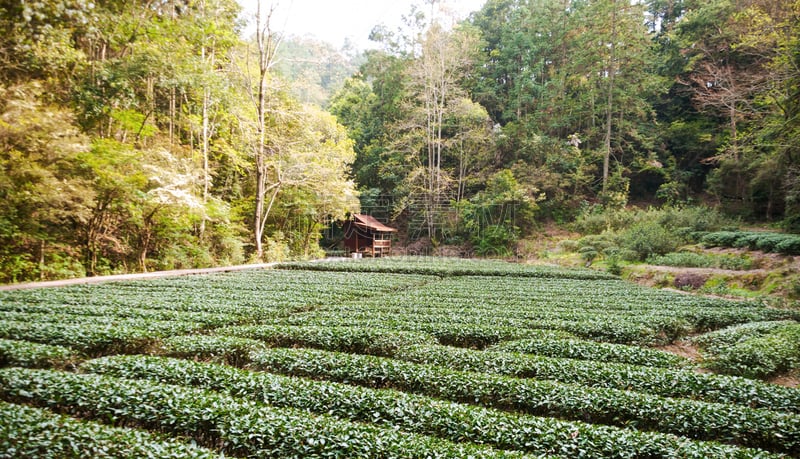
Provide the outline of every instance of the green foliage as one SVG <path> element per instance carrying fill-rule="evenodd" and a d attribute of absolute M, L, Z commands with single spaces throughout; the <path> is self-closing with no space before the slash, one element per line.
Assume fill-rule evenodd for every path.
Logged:
<path fill-rule="evenodd" d="M 368 189 L 373 188 L 385 193 L 394 193 L 399 187 L 405 175 L 403 171 L 405 159 L 402 154 L 388 147 L 391 140 L 389 128 L 401 118 L 404 112 L 400 107 L 402 100 L 406 97 L 405 78 L 405 68 L 408 62 L 403 58 L 376 51 L 366 53 L 367 61 L 362 66 L 360 72 L 362 77 L 356 76 L 346 81 L 344 87 L 335 94 L 330 104 L 330 110 L 348 130 L 349 136 L 353 139 L 356 158 L 352 165 L 352 173 L 360 187 Z"/>
<path fill-rule="evenodd" d="M 13 366 L 37 368 L 63 367 L 78 359 L 81 355 L 66 347 L 12 340 L 0 339 L 0 366 Z"/>
<path fill-rule="evenodd" d="M 490 225 L 483 228 L 474 234 L 472 242 L 474 246 L 475 254 L 482 257 L 507 257 L 512 254 L 511 248 L 517 240 L 517 235 L 505 225 Z"/>
<path fill-rule="evenodd" d="M 298 376 L 324 378 L 370 387 L 382 387 L 387 384 L 397 389 L 463 403 L 475 403 L 537 415 L 543 415 L 617 425 L 624 419 L 634 421 L 639 428 L 646 428 L 666 433 L 679 433 L 690 438 L 734 440 L 746 446 L 764 447 L 777 452 L 790 452 L 800 439 L 796 438 L 800 421 L 796 415 L 743 407 L 704 403 L 691 400 L 662 398 L 630 391 L 588 388 L 533 379 L 521 379 L 478 373 L 460 372 L 437 366 L 414 364 L 376 357 L 306 350 L 276 349 L 252 354 L 255 368 Z M 775 429 L 781 429 L 780 436 L 775 435 Z"/>
<path fill-rule="evenodd" d="M 709 247 L 719 246 L 720 247 L 734 247 L 737 240 L 741 235 L 735 231 L 719 231 L 704 235 L 701 241 Z"/>
<path fill-rule="evenodd" d="M 654 222 L 683 237 L 687 237 L 696 232 L 704 232 L 715 231 L 734 225 L 734 221 L 714 209 L 702 206 L 670 207 L 639 209 L 607 209 L 597 206 L 592 206 L 584 209 L 573 225 L 575 230 L 588 235 L 600 234 L 606 231 L 618 232 L 639 223 Z"/>
<path fill-rule="evenodd" d="M 796 159 L 796 148 L 785 140 L 796 133 L 796 118 L 796 72 L 788 69 L 794 67 L 797 30 L 794 19 L 799 8 L 796 2 L 784 2 L 772 6 L 743 4 L 727 1 L 706 2 L 693 9 L 664 36 L 664 44 L 674 55 L 676 83 L 673 91 L 689 89 L 688 97 L 671 101 L 675 117 L 696 124 L 716 124 L 716 128 L 704 131 L 724 133 L 715 138 L 709 134 L 705 136 L 710 148 L 692 151 L 687 148 L 682 154 L 686 160 L 694 160 L 696 168 L 705 163 L 715 164 L 708 176 L 708 188 L 719 199 L 726 210 L 746 218 L 773 220 L 796 214 L 795 209 L 784 200 L 791 194 L 792 164 Z M 724 72 L 728 76 L 712 85 L 706 84 Z M 713 23 L 715 33 L 708 32 Z M 684 110 L 692 105 L 696 110 Z"/>
<path fill-rule="evenodd" d="M 268 262 L 278 262 L 285 261 L 290 258 L 291 251 L 282 232 L 278 232 L 271 237 L 267 239 L 264 255 L 264 260 Z"/>
<path fill-rule="evenodd" d="M 82 368 L 87 371 L 124 378 L 142 378 L 163 383 L 196 386 L 267 403 L 273 406 L 308 410 L 313 413 L 328 414 L 353 421 L 371 423 L 439 437 L 457 442 L 467 441 L 492 445 L 499 448 L 537 453 L 570 453 L 578 449 L 585 454 L 606 457 L 624 453 L 670 455 L 679 449 L 684 456 L 730 453 L 749 454 L 723 445 L 699 442 L 688 442 L 670 436 L 575 422 L 567 422 L 543 417 L 525 416 L 439 400 L 396 391 L 376 390 L 355 386 L 232 369 L 227 367 L 174 360 L 142 357 L 116 357 L 87 362 Z"/>
<path fill-rule="evenodd" d="M 307 457 L 311 458 L 338 457 L 366 458 L 378 456 L 389 456 L 401 458 L 446 457 L 504 458 L 521 457 L 521 454 L 505 453 L 467 443 L 458 444 L 392 429 L 353 423 L 325 415 L 310 415 L 305 411 L 286 408 L 279 409 L 213 392 L 178 386 L 84 374 L 76 374 L 38 370 L 4 369 L 0 371 L 0 397 L 22 403 L 28 403 L 66 412 L 78 413 L 89 418 L 144 427 L 175 435 L 189 437 L 199 444 L 216 448 L 225 455 L 244 456 L 258 456 L 266 454 L 288 457 Z"/>
<path fill-rule="evenodd" d="M 425 344 L 431 344 L 436 341 L 429 335 L 417 332 L 397 331 L 358 327 L 276 326 L 256 325 L 258 326 L 243 326 L 223 328 L 216 330 L 217 334 L 255 340 L 271 347 L 299 347 L 314 348 L 326 350 L 368 354 L 382 356 L 391 356 L 396 354 L 398 350 L 409 346 Z"/>
<path fill-rule="evenodd" d="M 594 246 L 589 245 L 585 245 L 578 250 L 578 251 L 584 261 L 589 265 L 597 258 L 599 254 L 597 250 Z"/>
<path fill-rule="evenodd" d="M 237 366 L 243 366 L 250 362 L 250 353 L 264 348 L 265 344 L 256 340 L 231 336 L 183 335 L 185 336 L 174 336 L 163 340 L 160 350 L 166 355 L 184 358 L 201 358 L 207 361 L 217 362 Z"/>
<path fill-rule="evenodd" d="M 558 242 L 557 247 L 562 250 L 566 252 L 577 252 L 581 246 L 578 241 L 566 239 Z"/>
<path fill-rule="evenodd" d="M 36 323 L 29 320 L 3 320 L 0 324 L 0 339 L 25 340 L 40 343 L 71 347 L 89 355 L 99 355 L 118 352 L 143 352 L 152 344 L 155 338 L 179 332 L 187 332 L 202 328 L 198 324 L 148 321 L 141 320 L 115 321 L 101 321 L 92 323 L 92 321 L 65 323 Z"/>
<path fill-rule="evenodd" d="M 688 334 L 754 320 L 769 320 L 795 317 L 791 312 L 758 307 L 753 304 L 700 298 L 665 292 L 653 292 L 622 282 L 607 273 L 599 271 L 561 270 L 540 266 L 530 268 L 507 263 L 488 263 L 448 260 L 446 269 L 434 269 L 421 259 L 410 259 L 404 262 L 391 259 L 365 260 L 343 263 L 321 263 L 289 265 L 317 270 L 333 269 L 354 272 L 372 271 L 425 273 L 449 276 L 441 281 L 415 289 L 412 293 L 400 292 L 371 299 L 329 306 L 286 321 L 298 325 L 354 326 L 379 327 L 386 320 L 398 329 L 431 333 L 444 344 L 466 347 L 482 348 L 502 340 L 524 338 L 526 330 L 543 328 L 567 331 L 583 338 L 625 344 L 666 344 Z M 469 314 L 453 316 L 451 311 L 472 302 L 483 305 L 479 310 Z M 481 276 L 481 281 L 492 286 L 490 292 L 470 277 L 470 273 Z M 596 280 L 589 285 L 579 280 L 585 274 Z M 542 288 L 529 289 L 534 281 Z M 502 313 L 493 306 L 502 303 Z"/>
<path fill-rule="evenodd" d="M 688 363 L 684 358 L 663 351 L 646 348 L 573 339 L 555 338 L 545 338 L 519 340 L 503 342 L 488 349 L 490 351 L 511 352 L 565 358 L 605 362 L 615 362 L 636 365 L 667 368 L 684 366 Z"/>
<path fill-rule="evenodd" d="M 469 236 L 477 254 L 481 256 L 505 256 L 509 255 L 518 237 L 529 232 L 534 224 L 534 215 L 538 207 L 536 203 L 538 191 L 522 187 L 509 170 L 504 170 L 493 175 L 487 181 L 486 188 L 461 205 L 461 215 L 464 229 Z"/>
<path fill-rule="evenodd" d="M 653 71 L 650 37 L 641 19 L 643 13 L 639 7 L 612 2 L 570 2 L 567 7 L 556 1 L 519 1 L 489 2 L 471 17 L 470 22 L 482 30 L 485 43 L 481 63 L 470 81 L 473 98 L 483 104 L 504 130 L 498 150 L 506 164 L 522 160 L 540 176 L 537 185 L 559 204 L 548 209 L 550 215 L 572 215 L 580 197 L 609 198 L 618 203 L 628 201 L 626 182 L 642 165 L 652 148 L 654 126 L 649 98 L 663 91 L 664 81 Z M 601 171 L 605 146 L 603 125 L 612 122 L 611 154 L 615 156 L 616 184 L 609 184 L 610 193 L 600 197 Z M 608 79 L 610 60 L 615 66 L 613 82 Z M 570 139 L 577 140 L 574 149 L 567 146 Z M 625 158 L 616 155 L 625 149 Z"/>
<path fill-rule="evenodd" d="M 723 373 L 753 378 L 766 378 L 800 369 L 800 326 L 795 322 L 764 322 L 733 327 L 698 337 L 696 341 L 703 346 L 707 359 L 705 364 L 708 368 Z"/>
<path fill-rule="evenodd" d="M 620 242 L 621 246 L 633 252 L 636 256 L 637 260 L 642 261 L 653 255 L 663 255 L 673 251 L 677 248 L 679 241 L 668 229 L 656 222 L 644 222 L 633 225 L 620 235 Z"/>
<path fill-rule="evenodd" d="M 247 219 L 231 211 L 251 193 L 255 164 L 249 150 L 254 131 L 245 87 L 237 85 L 248 71 L 245 42 L 239 38 L 238 4 L 231 0 L 211 0 L 187 5 L 166 4 L 121 6 L 113 3 L 94 5 L 48 2 L 0 9 L 0 23 L 4 32 L 0 95 L 0 211 L 0 257 L 4 282 L 240 263 L 244 260 Z M 278 88 L 279 79 L 271 74 L 274 111 L 261 123 L 287 136 L 274 146 L 273 180 L 293 189 L 292 198 L 275 202 L 286 212 L 275 226 L 300 219 L 306 228 L 291 235 L 290 256 L 315 256 L 319 223 L 329 216 L 341 217 L 343 202 L 355 203 L 354 185 L 346 179 L 346 166 L 353 158 L 345 131 L 319 110 L 302 108 Z M 300 170 L 310 175 L 304 183 L 288 172 Z"/>
<path fill-rule="evenodd" d="M 33 278 L 36 271 L 37 266 L 31 259 L 30 255 L 18 255 L 7 255 L 0 259 L 0 265 L 3 274 L 2 281 L 7 283 L 10 282 L 15 283 L 20 280 Z"/>
<path fill-rule="evenodd" d="M 79 421 L 67 416 L 55 414 L 48 410 L 0 402 L 0 450 L 12 457 L 67 458 L 103 457 L 108 458 L 130 458 L 157 457 L 179 459 L 222 459 L 221 455 L 211 450 L 173 440 L 161 439 L 146 432 L 127 428 L 113 427 L 93 422 Z"/>
<path fill-rule="evenodd" d="M 596 280 L 613 278 L 605 274 L 597 271 L 556 267 L 543 265 L 528 265 L 499 261 L 460 259 L 413 257 L 394 257 L 385 259 L 372 259 L 353 262 L 324 261 L 311 263 L 305 262 L 298 262 L 279 264 L 279 269 L 320 271 L 329 272 L 406 274 L 431 275 L 443 277 L 457 276 L 515 277 L 528 278 L 575 279 Z"/>
<path fill-rule="evenodd" d="M 646 261 L 649 264 L 664 266 L 700 268 L 714 268 L 734 270 L 748 270 L 753 269 L 754 263 L 752 259 L 745 255 L 736 255 L 732 254 L 722 255 L 718 255 L 690 252 L 674 252 L 662 255 L 649 257 Z"/>
<path fill-rule="evenodd" d="M 238 263 L 249 258 L 256 228 L 254 191 L 262 184 L 277 192 L 258 244 L 272 240 L 270 259 L 318 257 L 321 222 L 357 207 L 355 189 L 374 190 L 389 199 L 399 221 L 414 221 L 405 200 L 428 196 L 426 211 L 452 200 L 465 205 L 444 218 L 429 219 L 428 231 L 436 241 L 470 241 L 477 253 L 507 255 L 537 218 L 566 222 L 578 215 L 582 233 L 615 232 L 653 218 L 685 242 L 696 232 L 720 230 L 719 213 L 696 208 L 633 212 L 621 210 L 624 203 L 661 201 L 682 206 L 711 191 L 723 209 L 747 217 L 782 222 L 791 230 L 799 220 L 798 125 L 796 1 L 765 5 L 720 0 L 697 5 L 631 4 L 616 1 L 500 0 L 487 3 L 456 28 L 442 27 L 446 14 L 428 17 L 418 8 L 409 17 L 409 29 L 396 35 L 376 28 L 375 38 L 384 40 L 384 50 L 367 52 L 358 74 L 345 81 L 359 58 L 304 39 L 286 39 L 265 82 L 270 98 L 265 118 L 256 119 L 248 44 L 240 38 L 239 4 L 231 0 L 212 0 L 184 5 L 164 1 L 155 5 L 48 1 L 8 5 L 0 11 L 0 193 L 0 281 L 5 282 L 156 269 Z M 463 208 L 492 201 L 485 177 L 496 180 L 507 172 L 537 204 L 510 223 L 496 214 L 484 221 L 472 210 L 464 234 L 452 234 Z M 329 107 L 342 126 L 323 113 L 302 105 L 340 87 Z M 762 240 L 763 249 L 797 254 L 796 242 Z M 263 165 L 252 155 L 261 133 L 269 140 Z M 605 212 L 581 211 L 581 202 L 603 204 Z M 607 179 L 601 169 L 606 157 L 611 163 Z"/>
<path fill-rule="evenodd" d="M 665 343 L 696 333 L 749 322 L 762 322 L 759 337 L 796 323 L 797 313 L 744 303 L 645 289 L 598 272 L 480 260 L 390 258 L 341 262 L 287 264 L 294 269 L 260 270 L 0 293 L 0 357 L 3 365 L 66 368 L 87 357 L 114 354 L 167 354 L 180 359 L 121 355 L 87 362 L 79 370 L 107 376 L 6 368 L 0 371 L 0 400 L 45 407 L 66 414 L 184 438 L 227 455 L 262 455 L 267 447 L 287 455 L 454 457 L 514 457 L 519 454 L 583 454 L 595 456 L 688 456 L 772 457 L 769 452 L 789 454 L 797 447 L 799 399 L 794 389 L 736 377 L 697 373 L 686 361 L 658 350 L 606 343 Z M 733 340 L 717 345 L 718 356 L 737 344 Z M 768 327 L 764 321 L 784 320 Z"/>
<path fill-rule="evenodd" d="M 775 330 L 794 323 L 791 321 L 758 321 L 727 327 L 697 336 L 692 338 L 692 342 L 697 344 L 707 351 L 715 353 L 738 342 L 755 337 L 762 336 Z"/>
<path fill-rule="evenodd" d="M 632 261 L 641 261 L 667 254 L 677 248 L 680 244 L 694 242 L 707 231 L 716 230 L 731 224 L 732 221 L 715 210 L 704 207 L 670 207 L 642 209 L 607 209 L 600 207 L 588 207 L 574 223 L 573 228 L 586 234 L 576 242 L 580 250 L 588 250 L 588 253 L 597 252 L 597 256 L 602 254 L 616 263 L 621 259 Z M 739 266 L 732 257 L 726 266 Z M 665 259 L 667 263 L 678 262 L 672 254 L 672 261 Z M 686 254 L 685 258 L 693 256 Z"/>
<path fill-rule="evenodd" d="M 524 160 L 515 156 L 516 161 L 511 165 L 511 169 L 520 182 L 541 192 L 542 199 L 538 201 L 540 209 L 537 213 L 538 218 L 552 219 L 559 223 L 571 222 L 579 213 L 581 202 L 591 191 L 592 180 L 597 171 L 590 154 L 571 144 L 560 139 L 541 136 L 530 140 L 524 152 L 518 152 L 519 157 L 524 155 Z M 498 148 L 505 149 L 505 143 L 509 137 L 529 135 L 514 133 L 519 127 L 511 123 L 503 127 L 503 132 L 498 140 Z M 572 135 L 577 139 L 577 134 Z"/>
<path fill-rule="evenodd" d="M 100 298 L 110 294 L 121 307 L 115 310 L 99 309 L 93 314 L 117 316 L 148 317 L 152 320 L 165 320 L 225 324 L 226 320 L 215 313 L 233 314 L 227 323 L 284 316 L 291 310 L 306 310 L 310 305 L 323 304 L 327 306 L 318 313 L 305 314 L 305 325 L 320 320 L 329 325 L 351 326 L 371 317 L 376 320 L 395 316 L 391 323 L 417 331 L 421 327 L 450 343 L 481 347 L 518 336 L 531 326 L 570 329 L 590 338 L 624 342 L 659 340 L 658 335 L 670 330 L 678 332 L 690 322 L 698 331 L 747 321 L 790 316 L 789 312 L 757 308 L 751 305 L 652 292 L 645 294 L 640 288 L 615 281 L 595 282 L 588 290 L 579 280 L 611 279 L 606 273 L 596 271 L 559 269 L 543 266 L 529 266 L 500 262 L 482 262 L 463 260 L 438 260 L 433 264 L 423 259 L 401 259 L 362 260 L 358 262 L 293 264 L 295 268 L 309 267 L 313 272 L 294 270 L 268 273 L 269 284 L 280 286 L 242 289 L 235 286 L 237 277 L 253 284 L 262 284 L 264 278 L 256 272 L 238 274 L 235 278 L 211 277 L 188 278 L 167 294 L 149 295 L 174 281 L 149 282 L 145 284 L 94 286 L 89 291 Z M 422 320 L 395 315 L 401 310 L 412 312 L 421 307 L 457 304 L 464 293 L 489 305 L 497 302 L 469 278 L 469 274 L 487 276 L 496 294 L 519 298 L 518 291 L 535 278 L 556 290 L 573 292 L 568 300 L 543 292 L 532 291 L 521 297 L 517 306 L 501 316 L 492 315 L 490 327 L 480 315 L 453 321 L 444 311 Z M 453 276 L 444 284 L 435 283 L 411 297 L 397 293 L 378 302 L 366 298 L 402 286 L 424 284 L 434 278 L 415 275 L 387 276 L 389 272 Z M 84 288 L 60 289 L 51 296 L 35 295 L 37 303 L 45 297 L 51 306 L 37 308 L 37 312 L 52 314 L 64 302 L 84 302 Z M 303 280 L 312 275 L 328 287 L 322 291 Z M 232 304 L 224 299 L 234 289 L 243 302 Z M 649 305 L 669 303 L 675 308 L 668 313 Z M 593 299 L 601 290 L 606 301 L 600 306 Z M 336 316 L 330 317 L 333 305 L 341 305 Z M 633 315 L 610 312 L 631 310 L 638 311 Z M 554 304 L 567 308 L 551 310 L 546 306 Z M 583 312 L 577 316 L 574 307 L 577 303 Z M 155 310 L 141 309 L 142 301 Z M 169 312 L 176 308 L 190 314 Z M 258 311 L 247 305 L 260 304 Z M 186 295 L 196 299 L 187 303 Z M 532 315 L 536 320 L 521 320 Z M 355 315 L 365 307 L 363 316 Z"/>
<path fill-rule="evenodd" d="M 692 370 L 671 369 L 631 364 L 614 363 L 593 358 L 589 361 L 510 353 L 502 350 L 502 345 L 487 351 L 479 351 L 438 346 L 419 345 L 401 349 L 394 358 L 411 362 L 462 371 L 503 375 L 540 380 L 545 380 L 588 387 L 626 390 L 671 398 L 687 398 L 713 403 L 721 403 L 773 410 L 800 413 L 800 395 L 791 389 L 754 381 L 745 381 L 727 376 L 699 374 Z M 587 342 L 584 347 L 598 353 L 608 349 Z M 623 351 L 618 347 L 618 351 L 628 359 L 635 358 L 636 351 Z"/>
<path fill-rule="evenodd" d="M 618 276 L 622 274 L 622 267 L 620 264 L 620 262 L 623 257 L 624 251 L 614 248 L 610 248 L 605 251 L 607 267 L 607 270 L 610 274 Z"/>
<path fill-rule="evenodd" d="M 76 127 L 72 111 L 48 103 L 42 86 L 34 81 L 7 88 L 0 86 L 0 95 L 4 100 L 0 105 L 0 199 L 0 264 L 3 268 L 0 275 L 0 282 L 47 278 L 62 269 L 70 273 L 76 266 L 66 260 L 75 253 L 67 245 L 80 243 L 75 229 L 80 220 L 88 218 L 93 194 L 91 183 L 83 176 L 80 152 L 87 147 L 87 139 Z M 41 265 L 41 261 L 57 263 L 51 271 Z"/>
<path fill-rule="evenodd" d="M 800 255 L 800 236 L 791 234 L 763 232 L 733 231 L 720 231 L 706 234 L 702 237 L 701 242 L 708 247 L 730 247 L 747 248 L 751 250 L 760 250 L 766 252 L 773 252 L 785 255 Z"/>

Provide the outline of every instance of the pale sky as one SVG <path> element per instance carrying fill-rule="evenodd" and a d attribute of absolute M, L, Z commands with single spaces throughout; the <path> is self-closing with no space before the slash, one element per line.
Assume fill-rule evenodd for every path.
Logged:
<path fill-rule="evenodd" d="M 413 4 L 420 5 L 426 13 L 429 7 L 422 6 L 423 2 L 419 0 L 261 0 L 266 8 L 272 3 L 277 5 L 277 20 L 273 22 L 277 29 L 292 35 L 303 36 L 310 35 L 339 47 L 343 45 L 346 38 L 350 38 L 355 45 L 362 49 L 376 46 L 369 41 L 368 37 L 373 27 L 381 23 L 386 24 L 392 32 L 400 25 L 402 16 L 409 13 Z M 445 0 L 447 6 L 458 13 L 460 17 L 466 17 L 470 12 L 479 10 L 486 0 Z M 237 0 L 243 5 L 245 18 L 252 19 L 255 14 L 257 0 Z"/>

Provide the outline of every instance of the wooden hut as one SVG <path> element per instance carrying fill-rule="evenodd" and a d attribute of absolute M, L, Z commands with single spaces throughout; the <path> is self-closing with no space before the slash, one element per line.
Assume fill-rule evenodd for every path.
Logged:
<path fill-rule="evenodd" d="M 344 244 L 347 250 L 352 253 L 360 253 L 374 257 L 379 257 L 387 255 L 391 255 L 392 234 L 398 231 L 380 222 L 372 216 L 360 214 L 353 214 L 350 220 L 344 222 Z"/>

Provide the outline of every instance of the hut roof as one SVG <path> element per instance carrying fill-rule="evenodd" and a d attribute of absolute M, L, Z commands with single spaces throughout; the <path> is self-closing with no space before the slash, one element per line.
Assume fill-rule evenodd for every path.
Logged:
<path fill-rule="evenodd" d="M 380 222 L 372 216 L 360 214 L 354 214 L 353 216 L 355 224 L 359 227 L 363 228 L 381 232 L 397 232 L 397 229 L 387 226 Z"/>

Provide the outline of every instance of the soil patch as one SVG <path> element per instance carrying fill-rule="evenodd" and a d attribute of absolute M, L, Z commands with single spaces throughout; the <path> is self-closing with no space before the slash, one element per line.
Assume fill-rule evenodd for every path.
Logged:
<path fill-rule="evenodd" d="M 657 347 L 657 349 L 683 357 L 695 362 L 702 360 L 702 356 L 697 347 L 688 342 L 677 342 L 672 344 Z"/>
<path fill-rule="evenodd" d="M 792 388 L 796 388 L 800 387 L 800 375 L 791 374 L 789 375 L 783 375 L 772 378 L 767 382 Z"/>

